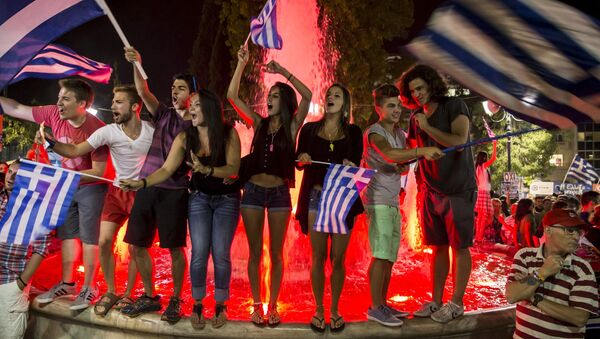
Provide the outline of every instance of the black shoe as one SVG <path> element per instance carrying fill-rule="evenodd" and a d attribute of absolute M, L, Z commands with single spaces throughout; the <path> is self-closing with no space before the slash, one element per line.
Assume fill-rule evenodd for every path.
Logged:
<path fill-rule="evenodd" d="M 166 321 L 171 324 L 175 324 L 181 319 L 182 315 L 181 310 L 181 305 L 182 301 L 179 297 L 172 296 L 169 301 L 169 303 L 166 309 L 163 313 L 161 319 L 162 321 Z"/>
<path fill-rule="evenodd" d="M 120 312 L 132 318 L 140 315 L 144 313 L 150 312 L 159 311 L 162 307 L 159 301 L 160 299 L 160 294 L 153 297 L 150 297 L 145 294 L 143 294 L 131 305 L 124 307 Z"/>

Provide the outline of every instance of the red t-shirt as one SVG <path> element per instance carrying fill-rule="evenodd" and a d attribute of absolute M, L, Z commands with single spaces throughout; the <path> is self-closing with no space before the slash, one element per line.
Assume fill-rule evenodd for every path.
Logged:
<path fill-rule="evenodd" d="M 36 106 L 32 107 L 33 117 L 37 124 L 44 122 L 46 126 L 50 127 L 55 138 L 62 143 L 77 144 L 86 141 L 93 132 L 105 125 L 103 122 L 91 114 L 86 112 L 86 121 L 78 128 L 72 126 L 69 121 L 60 119 L 58 108 L 55 104 L 46 106 Z M 62 163 L 63 168 L 78 171 L 87 170 L 92 168 L 92 161 L 102 162 L 108 160 L 108 147 L 103 146 L 85 155 L 71 159 L 67 158 L 63 158 Z"/>

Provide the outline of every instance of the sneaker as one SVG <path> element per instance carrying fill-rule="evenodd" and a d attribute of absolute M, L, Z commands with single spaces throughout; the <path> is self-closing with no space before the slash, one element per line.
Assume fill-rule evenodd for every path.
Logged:
<path fill-rule="evenodd" d="M 420 309 L 414 312 L 413 311 L 413 316 L 416 317 L 430 317 L 432 313 L 437 312 L 440 308 L 440 307 L 436 302 L 432 301 L 422 305 Z"/>
<path fill-rule="evenodd" d="M 403 321 L 399 319 L 392 315 L 388 308 L 382 305 L 375 309 L 369 309 L 367 313 L 367 319 L 370 320 L 375 321 L 385 326 L 396 327 L 403 325 Z"/>
<path fill-rule="evenodd" d="M 77 292 L 76 285 L 68 285 L 61 281 L 54 286 L 46 292 L 38 296 L 36 299 L 39 303 L 49 303 L 59 298 L 67 296 L 74 296 Z"/>
<path fill-rule="evenodd" d="M 385 304 L 381 305 L 385 308 L 387 308 L 390 313 L 395 317 L 400 319 L 401 318 L 405 318 L 409 316 L 410 314 L 409 312 L 401 311 L 391 307 L 389 305 Z"/>
<path fill-rule="evenodd" d="M 442 323 L 446 323 L 463 315 L 464 313 L 464 307 L 456 304 L 452 302 L 448 302 L 448 303 L 444 305 L 437 311 L 431 314 L 431 319 L 437 322 Z"/>
<path fill-rule="evenodd" d="M 169 322 L 170 324 L 174 324 L 178 322 L 182 317 L 181 310 L 181 305 L 182 301 L 179 297 L 172 296 L 169 301 L 169 303 L 166 309 L 161 316 L 161 320 Z"/>
<path fill-rule="evenodd" d="M 82 289 L 79 294 L 71 304 L 69 308 L 71 310 L 79 310 L 84 309 L 90 306 L 90 304 L 94 303 L 98 297 L 99 292 L 97 286 L 87 287 Z"/>
<path fill-rule="evenodd" d="M 226 305 L 222 304 L 216 304 L 215 309 L 215 314 L 212 323 L 213 328 L 219 328 L 223 326 L 227 321 L 226 309 Z"/>
<path fill-rule="evenodd" d="M 201 304 L 194 304 L 193 307 L 192 312 L 190 316 L 190 320 L 191 324 L 194 329 L 200 330 L 204 328 L 206 324 L 206 321 L 203 312 L 203 305 Z"/>
<path fill-rule="evenodd" d="M 143 294 L 132 304 L 125 307 L 121 309 L 121 313 L 128 316 L 132 318 L 148 312 L 159 311 L 162 307 L 159 301 L 160 299 L 160 294 L 153 297 L 150 297 L 145 294 Z"/>

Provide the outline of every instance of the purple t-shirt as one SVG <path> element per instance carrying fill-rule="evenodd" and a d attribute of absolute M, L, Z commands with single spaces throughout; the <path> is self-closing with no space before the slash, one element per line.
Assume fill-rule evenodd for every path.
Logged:
<path fill-rule="evenodd" d="M 152 143 L 149 150 L 140 174 L 140 178 L 145 178 L 158 169 L 162 167 L 168 155 L 175 138 L 179 133 L 191 126 L 191 120 L 184 120 L 177 112 L 174 108 L 169 108 L 161 103 L 153 116 L 153 122 L 155 126 Z M 162 183 L 155 186 L 167 189 L 179 189 L 188 188 L 189 184 L 188 169 L 184 162 L 182 163 L 172 176 Z"/>

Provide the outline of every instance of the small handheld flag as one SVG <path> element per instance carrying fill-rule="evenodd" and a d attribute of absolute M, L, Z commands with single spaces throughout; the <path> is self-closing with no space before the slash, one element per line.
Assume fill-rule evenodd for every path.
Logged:
<path fill-rule="evenodd" d="M 375 171 L 370 169 L 358 167 L 346 166 L 339 164 L 330 164 L 328 171 L 326 175 L 316 220 L 313 229 L 318 232 L 342 234 L 347 234 L 348 230 L 345 221 L 345 219 L 355 201 L 366 187 L 375 173 Z"/>
<path fill-rule="evenodd" d="M 282 37 L 277 33 L 276 10 L 276 0 L 268 0 L 260 13 L 258 17 L 252 18 L 250 25 L 250 33 L 252 42 L 265 48 L 278 49 L 282 49 Z"/>

